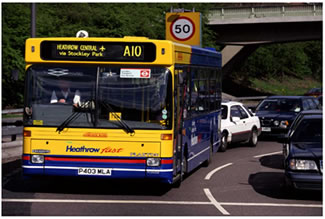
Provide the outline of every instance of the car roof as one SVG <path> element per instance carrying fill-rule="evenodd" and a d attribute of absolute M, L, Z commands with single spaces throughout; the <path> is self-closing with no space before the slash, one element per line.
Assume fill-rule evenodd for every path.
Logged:
<path fill-rule="evenodd" d="M 303 116 L 303 120 L 308 119 L 322 119 L 323 115 L 322 117 L 322 114 L 308 114 Z"/>
<path fill-rule="evenodd" d="M 228 100 L 223 100 L 222 103 L 222 105 L 244 105 L 240 102 Z"/>
<path fill-rule="evenodd" d="M 300 112 L 300 114 L 305 115 L 322 115 L 323 113 L 323 111 L 321 110 L 307 110 Z"/>

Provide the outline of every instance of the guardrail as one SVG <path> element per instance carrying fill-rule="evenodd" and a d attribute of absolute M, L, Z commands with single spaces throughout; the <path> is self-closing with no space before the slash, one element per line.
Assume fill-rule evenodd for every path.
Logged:
<path fill-rule="evenodd" d="M 21 115 L 23 111 L 23 109 L 13 109 L 11 110 L 4 110 L 2 111 L 2 115 L 15 114 L 19 114 L 18 117 L 3 118 L 3 115 L 2 118 L 2 163 L 5 163 L 17 160 L 21 158 L 22 152 L 22 145 L 23 143 L 21 139 L 22 138 L 23 130 L 23 126 L 22 119 Z"/>
<path fill-rule="evenodd" d="M 249 19 L 259 18 L 282 17 L 305 16 L 322 16 L 322 3 L 318 4 L 287 4 L 279 6 L 267 6 L 245 7 L 237 7 L 221 8 L 211 9 L 208 16 L 209 20 L 213 19 L 215 20 L 238 19 L 248 18 Z"/>

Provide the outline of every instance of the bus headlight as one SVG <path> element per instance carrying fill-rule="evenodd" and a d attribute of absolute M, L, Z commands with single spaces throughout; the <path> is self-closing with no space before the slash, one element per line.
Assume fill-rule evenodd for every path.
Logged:
<path fill-rule="evenodd" d="M 44 163 L 44 155 L 32 155 L 31 160 L 32 163 L 38 163 L 39 164 Z"/>
<path fill-rule="evenodd" d="M 146 161 L 147 165 L 148 166 L 155 167 L 160 166 L 160 158 L 147 158 L 147 163 Z"/>

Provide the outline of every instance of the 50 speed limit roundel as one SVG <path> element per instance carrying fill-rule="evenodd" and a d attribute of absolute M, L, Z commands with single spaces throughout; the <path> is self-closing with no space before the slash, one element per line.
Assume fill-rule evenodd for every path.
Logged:
<path fill-rule="evenodd" d="M 172 23 L 170 27 L 171 30 L 170 31 L 172 35 L 176 40 L 185 41 L 189 39 L 194 35 L 195 31 L 195 26 L 192 20 L 186 17 L 180 17 L 175 20 Z"/>

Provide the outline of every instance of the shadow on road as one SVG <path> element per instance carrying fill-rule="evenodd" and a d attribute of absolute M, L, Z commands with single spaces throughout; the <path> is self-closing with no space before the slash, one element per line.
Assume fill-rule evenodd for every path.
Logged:
<path fill-rule="evenodd" d="M 154 196 L 161 196 L 168 192 L 172 187 L 155 181 L 123 179 L 125 180 L 107 179 L 84 178 L 66 177 L 55 177 L 50 176 L 26 178 L 22 177 L 21 160 L 17 160 L 17 161 L 2 165 L 2 188 L 12 192 L 29 193 L 51 193 L 74 194 L 96 194 L 119 195 L 131 195 Z"/>
<path fill-rule="evenodd" d="M 250 175 L 248 180 L 250 185 L 254 188 L 254 190 L 260 194 L 273 198 L 280 199 L 305 200 L 309 200 L 322 201 L 322 192 L 316 191 L 304 191 L 294 190 L 287 187 L 284 182 L 284 173 L 280 172 L 261 172 Z"/>
<path fill-rule="evenodd" d="M 46 193 L 69 194 L 84 194 L 129 195 L 154 196 L 161 196 L 168 192 L 171 188 L 171 187 L 157 182 L 140 180 L 131 180 L 129 179 L 123 180 L 84 178 L 62 177 L 53 177 L 49 176 L 43 177 L 23 178 L 21 171 L 20 171 L 7 182 L 2 188 L 12 192 L 29 193 Z"/>
<path fill-rule="evenodd" d="M 277 154 L 279 155 L 275 155 L 265 156 L 263 157 L 259 160 L 262 166 L 268 167 L 274 169 L 279 169 L 284 170 L 283 164 L 284 162 L 284 158 L 282 154 Z"/>

